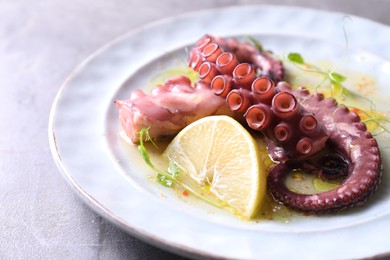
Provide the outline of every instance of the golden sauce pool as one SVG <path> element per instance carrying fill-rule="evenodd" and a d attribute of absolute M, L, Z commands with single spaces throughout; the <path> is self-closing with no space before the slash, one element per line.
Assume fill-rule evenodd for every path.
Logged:
<path fill-rule="evenodd" d="M 275 221 L 285 223 L 289 222 L 294 215 L 308 215 L 295 212 L 289 209 L 285 206 L 275 201 L 268 192 L 264 203 L 254 218 L 250 220 L 255 222 L 270 221 Z M 319 192 L 316 188 L 315 182 L 317 178 L 315 176 L 300 172 L 291 172 L 286 179 L 286 185 L 292 190 L 302 194 L 315 193 Z M 170 142 L 170 140 L 156 141 L 156 146 L 149 142 L 145 143 L 145 147 L 149 153 L 150 159 L 155 166 L 160 170 L 165 171 L 168 167 L 169 159 L 164 156 L 163 152 Z M 197 198 L 187 190 L 176 186 L 172 188 L 168 188 L 162 187 L 163 191 L 159 196 L 163 199 L 171 192 L 185 203 L 196 207 Z M 181 181 L 184 182 L 192 188 L 197 190 L 201 195 L 211 200 L 218 200 L 210 191 L 209 185 L 201 185 L 194 181 L 181 169 L 180 174 Z M 265 159 L 263 162 L 267 171 L 274 165 L 268 154 L 263 138 L 257 136 L 256 140 L 260 148 L 260 151 Z M 140 155 L 136 145 L 130 145 L 131 155 L 142 161 L 142 156 Z M 156 173 L 151 170 L 144 174 L 146 174 L 147 179 L 152 182 L 157 182 Z M 225 204 L 223 208 L 232 212 L 243 219 L 236 211 Z M 334 188 L 334 183 L 324 183 L 324 189 L 329 189 Z"/>

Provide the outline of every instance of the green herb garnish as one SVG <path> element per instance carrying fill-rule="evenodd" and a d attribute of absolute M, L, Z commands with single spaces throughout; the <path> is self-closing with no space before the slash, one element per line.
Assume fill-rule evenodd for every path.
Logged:
<path fill-rule="evenodd" d="M 308 72 L 321 74 L 323 77 L 322 81 L 314 87 L 315 92 L 328 80 L 330 88 L 330 96 L 336 99 L 338 95 L 339 101 L 344 101 L 345 98 L 349 98 L 354 99 L 361 100 L 365 101 L 369 103 L 370 111 L 365 111 L 364 109 L 350 106 L 346 106 L 349 108 L 355 110 L 360 116 L 364 115 L 364 118 L 361 119 L 363 123 L 373 122 L 376 126 L 382 130 L 378 134 L 385 132 L 390 133 L 390 131 L 385 127 L 383 123 L 390 123 L 390 120 L 383 116 L 377 116 L 379 115 L 375 110 L 375 105 L 373 101 L 366 97 L 360 95 L 347 89 L 342 83 L 347 80 L 347 77 L 334 71 L 335 70 L 328 71 L 324 71 L 320 68 L 312 64 L 305 63 L 303 58 L 301 54 L 297 53 L 289 53 L 287 57 L 296 67 L 303 71 Z M 301 66 L 302 65 L 308 67 L 308 69 Z"/>
<path fill-rule="evenodd" d="M 261 43 L 252 36 L 247 36 L 247 37 L 258 50 L 259 52 L 263 52 L 264 50 L 264 49 Z"/>
<path fill-rule="evenodd" d="M 335 72 L 329 72 L 328 74 L 329 78 L 333 83 L 337 83 L 339 84 L 345 81 L 347 78 L 344 76 Z"/>
<path fill-rule="evenodd" d="M 140 139 L 140 144 L 138 147 L 140 153 L 143 159 L 148 166 L 152 169 L 157 172 L 157 181 L 161 184 L 167 187 L 173 187 L 174 184 L 177 184 L 179 175 L 179 171 L 177 165 L 172 161 L 170 161 L 168 171 L 162 171 L 156 168 L 153 164 L 150 159 L 149 153 L 148 153 L 144 144 L 144 141 L 150 141 L 156 148 L 157 146 L 156 145 L 151 138 L 149 134 L 149 132 L 147 128 L 143 128 L 139 133 Z"/>
<path fill-rule="evenodd" d="M 170 159 L 169 164 L 167 171 L 162 171 L 156 168 L 153 164 L 150 159 L 149 153 L 148 153 L 144 143 L 146 141 L 150 141 L 156 147 L 157 147 L 151 138 L 149 134 L 148 128 L 144 128 L 138 133 L 140 138 L 140 144 L 138 147 L 140 153 L 143 159 L 148 166 L 157 173 L 157 182 L 166 187 L 172 188 L 176 185 L 186 190 L 195 196 L 212 205 L 216 207 L 224 207 L 225 205 L 224 203 L 212 200 L 211 200 L 195 190 L 191 187 L 184 183 L 180 179 L 180 172 L 179 168 L 175 162 Z"/>
<path fill-rule="evenodd" d="M 327 71 L 323 70 L 315 65 L 311 64 L 305 62 L 301 54 L 297 53 L 289 53 L 287 56 L 288 60 L 294 64 L 297 68 L 305 72 L 311 73 L 315 73 L 320 74 L 323 78 L 320 83 L 319 83 L 313 88 L 316 92 L 321 87 L 322 87 L 325 82 L 329 82 L 330 96 L 336 98 L 342 99 L 346 97 L 363 100 L 369 103 L 371 110 L 374 110 L 375 105 L 373 101 L 363 96 L 349 90 L 342 83 L 347 80 L 347 77 L 341 74 L 334 71 L 335 70 Z"/>
<path fill-rule="evenodd" d="M 298 53 L 289 53 L 288 56 L 287 56 L 290 61 L 294 63 L 301 64 L 305 64 L 303 57 Z"/>
<path fill-rule="evenodd" d="M 318 67 L 312 64 L 306 63 L 303 58 L 301 54 L 297 53 L 289 53 L 287 56 L 288 60 L 294 64 L 297 68 L 305 72 L 315 73 L 319 74 L 323 76 L 323 79 L 315 88 L 316 91 L 325 81 L 329 81 L 331 87 L 334 87 L 334 85 L 338 85 L 338 87 L 345 89 L 344 92 L 348 91 L 349 92 L 342 84 L 347 78 L 345 76 L 338 73 L 333 70 L 329 71 L 325 71 Z M 304 67 L 300 65 L 304 65 L 306 67 Z"/>
<path fill-rule="evenodd" d="M 335 71 L 344 64 L 348 51 L 349 45 L 346 30 L 343 23 L 343 32 L 345 40 L 345 50 L 340 62 L 336 66 L 336 67 L 329 71 L 324 70 L 317 66 L 306 62 L 301 54 L 297 53 L 291 53 L 287 54 L 287 59 L 297 68 L 305 72 L 320 74 L 323 78 L 313 89 L 316 91 L 327 82 L 329 91 L 331 97 L 336 98 L 340 102 L 345 102 L 346 98 L 353 100 L 359 100 L 366 104 L 370 107 L 370 111 L 368 112 L 360 108 L 348 106 L 348 107 L 353 109 L 362 117 L 362 122 L 366 123 L 371 123 L 370 125 L 372 129 L 378 128 L 381 129 L 377 135 L 385 132 L 390 133 L 390 131 L 384 126 L 390 122 L 385 116 L 381 115 L 375 111 L 375 105 L 373 101 L 368 98 L 349 90 L 343 85 L 347 78 L 347 77 Z M 350 19 L 347 15 L 343 21 L 348 18 Z"/>
<path fill-rule="evenodd" d="M 338 65 L 333 69 L 329 71 L 325 71 L 318 67 L 312 64 L 306 63 L 303 58 L 301 54 L 297 53 L 289 53 L 286 58 L 295 65 L 299 69 L 306 72 L 316 73 L 322 75 L 323 79 L 314 89 L 317 91 L 319 87 L 320 87 L 327 81 L 329 81 L 329 85 L 331 90 L 330 93 L 332 97 L 335 91 L 341 95 L 348 95 L 352 97 L 358 97 L 367 100 L 371 103 L 373 102 L 368 99 L 350 91 L 341 84 L 348 78 L 336 72 L 337 69 L 345 62 L 345 58 L 347 57 L 349 45 L 346 30 L 343 23 L 343 33 L 346 45 L 344 53 Z M 343 21 L 349 17 L 347 16 L 343 18 Z M 301 66 L 304 65 L 305 67 Z"/>
<path fill-rule="evenodd" d="M 172 187 L 173 186 L 173 182 L 172 179 L 177 180 L 179 176 L 179 169 L 177 165 L 172 161 L 169 162 L 168 172 L 167 172 L 170 176 L 172 178 L 167 178 L 167 176 L 160 173 L 157 174 L 157 178 L 158 182 L 164 186 L 168 187 Z"/>
<path fill-rule="evenodd" d="M 356 107 L 348 106 L 349 110 L 350 109 L 356 113 L 361 117 L 361 121 L 366 124 L 366 125 L 370 132 L 375 129 L 379 128 L 381 130 L 372 134 L 375 136 L 386 132 L 386 133 L 390 133 L 390 129 L 389 131 L 385 126 L 385 124 L 390 124 L 390 120 L 383 115 L 382 115 L 378 113 L 368 112 L 362 109 Z"/>

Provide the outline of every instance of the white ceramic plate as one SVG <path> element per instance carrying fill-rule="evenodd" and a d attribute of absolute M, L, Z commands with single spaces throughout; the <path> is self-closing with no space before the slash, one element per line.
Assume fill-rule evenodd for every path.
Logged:
<path fill-rule="evenodd" d="M 245 259 L 250 258 L 297 258 L 301 259 L 326 258 L 360 258 L 389 254 L 390 248 L 388 237 L 390 233 L 390 184 L 388 174 L 388 151 L 383 151 L 385 171 L 381 187 L 365 208 L 344 214 L 322 216 L 294 217 L 287 223 L 272 221 L 249 222 L 240 220 L 231 214 L 199 202 L 194 204 L 185 203 L 174 192 L 151 181 L 147 176 L 152 173 L 140 161 L 140 156 L 136 153 L 118 137 L 119 127 L 114 99 L 126 99 L 133 89 L 148 86 L 152 77 L 158 74 L 161 70 L 186 58 L 185 47 L 192 44 L 205 33 L 222 36 L 255 36 L 268 48 L 280 55 L 290 52 L 298 52 L 313 60 L 339 60 L 344 50 L 345 42 L 342 29 L 344 15 L 298 8 L 266 6 L 246 6 L 205 11 L 164 20 L 142 28 L 113 41 L 93 55 L 77 68 L 62 87 L 54 103 L 49 123 L 49 139 L 54 158 L 61 172 L 84 201 L 100 214 L 130 233 L 146 241 L 162 248 L 186 255 Z M 375 74 L 381 93 L 387 93 L 385 87 L 390 80 L 390 49 L 388 45 L 390 38 L 390 27 L 356 17 L 345 21 L 349 40 L 349 54 L 344 68 Z"/>

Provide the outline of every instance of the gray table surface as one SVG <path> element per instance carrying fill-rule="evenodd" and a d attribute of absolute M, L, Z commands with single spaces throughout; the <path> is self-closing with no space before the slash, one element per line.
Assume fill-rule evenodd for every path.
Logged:
<path fill-rule="evenodd" d="M 48 143 L 47 130 L 50 108 L 57 91 L 69 73 L 89 55 L 110 40 L 139 26 L 162 18 L 196 10 L 232 5 L 261 4 L 289 5 L 310 7 L 318 9 L 343 12 L 364 17 L 390 25 L 390 0 L 331 0 L 327 1 L 295 0 L 258 1 L 248 0 L 209 1 L 205 0 L 188 1 L 184 0 L 155 1 L 151 0 L 138 1 L 132 0 L 46 0 L 0 0 L 0 137 L 0 259 L 180 259 L 181 257 L 142 242 L 125 233 L 90 210 L 67 184 L 53 162 Z"/>

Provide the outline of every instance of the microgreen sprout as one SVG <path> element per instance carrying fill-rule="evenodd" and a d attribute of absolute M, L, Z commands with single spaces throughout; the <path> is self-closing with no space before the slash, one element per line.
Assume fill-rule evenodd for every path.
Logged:
<path fill-rule="evenodd" d="M 337 88 L 340 95 L 350 95 L 351 97 L 358 96 L 365 99 L 365 98 L 361 96 L 351 92 L 341 84 L 348 78 L 336 72 L 337 69 L 343 65 L 347 56 L 349 47 L 348 39 L 347 34 L 344 22 L 343 24 L 343 33 L 345 41 L 345 50 L 343 55 L 338 65 L 334 68 L 329 71 L 325 71 L 319 67 L 312 64 L 306 63 L 301 54 L 297 53 L 289 53 L 286 58 L 295 65 L 299 69 L 306 72 L 310 72 L 319 74 L 323 76 L 323 80 L 313 88 L 316 92 L 320 86 L 321 87 L 328 80 L 331 90 L 331 96 L 333 96 L 334 89 Z M 347 16 L 343 18 L 343 23 L 347 18 L 351 18 Z"/>
<path fill-rule="evenodd" d="M 369 111 L 369 112 L 357 107 L 341 105 L 334 110 L 332 116 L 334 118 L 337 111 L 343 107 L 347 107 L 349 110 L 358 114 L 361 119 L 361 122 L 365 123 L 367 127 L 370 132 L 377 130 L 377 132 L 373 133 L 372 133 L 374 137 L 383 133 L 390 133 L 390 130 L 384 125 L 389 124 L 390 124 L 390 120 L 388 118 L 381 114 L 374 111 Z"/>
<path fill-rule="evenodd" d="M 157 173 L 157 179 L 158 183 L 166 187 L 173 187 L 176 185 L 184 189 L 189 192 L 195 196 L 212 205 L 216 207 L 224 207 L 225 205 L 221 202 L 215 201 L 208 198 L 204 196 L 185 183 L 181 182 L 180 177 L 180 171 L 178 165 L 174 161 L 170 160 L 169 165 L 167 171 L 162 171 L 156 168 L 151 161 L 149 154 L 145 146 L 145 141 L 150 141 L 157 149 L 156 145 L 150 136 L 148 128 L 143 128 L 138 132 L 140 139 L 140 143 L 138 147 L 140 153 L 143 159 L 148 166 Z"/>
<path fill-rule="evenodd" d="M 304 65 L 305 63 L 302 56 L 300 55 L 302 54 L 296 53 L 289 53 L 287 56 L 288 59 L 292 62 L 296 64 L 300 64 Z"/>
<path fill-rule="evenodd" d="M 261 43 L 252 36 L 248 35 L 250 36 L 247 36 L 247 37 L 257 49 L 259 52 L 263 52 L 264 50 L 264 49 Z"/>
<path fill-rule="evenodd" d="M 347 77 L 335 71 L 344 64 L 348 51 L 349 45 L 346 30 L 343 23 L 343 32 L 345 40 L 345 50 L 342 58 L 335 68 L 328 70 L 324 70 L 317 66 L 306 62 L 301 54 L 294 52 L 287 54 L 287 59 L 298 69 L 305 72 L 318 74 L 322 76 L 322 80 L 316 85 L 312 89 L 317 92 L 326 82 L 328 82 L 329 92 L 331 97 L 336 98 L 340 101 L 344 101 L 348 98 L 351 100 L 360 100 L 368 103 L 370 108 L 370 112 L 368 112 L 360 108 L 346 106 L 356 111 L 362 119 L 362 122 L 374 129 L 382 129 L 376 135 L 383 133 L 390 133 L 390 130 L 384 125 L 390 123 L 389 119 L 375 111 L 375 105 L 373 101 L 368 98 L 351 91 L 343 85 L 347 78 Z M 345 17 L 345 19 L 350 17 Z"/>
<path fill-rule="evenodd" d="M 304 59 L 301 54 L 297 53 L 289 53 L 287 56 L 288 60 L 294 64 L 297 68 L 305 72 L 316 73 L 322 75 L 323 77 L 322 81 L 313 88 L 316 92 L 327 80 L 331 89 L 331 96 L 333 97 L 335 92 L 339 92 L 339 95 L 346 96 L 357 97 L 368 100 L 368 99 L 352 92 L 347 89 L 342 83 L 347 80 L 347 77 L 338 73 L 333 70 L 329 71 L 325 71 L 318 67 L 312 64 L 306 63 Z M 372 101 L 369 102 L 372 103 Z"/>
<path fill-rule="evenodd" d="M 370 123 L 374 123 L 374 129 L 379 128 L 380 130 L 379 132 L 375 133 L 373 133 L 374 136 L 377 135 L 384 133 L 390 133 L 390 130 L 386 128 L 385 124 L 390 124 L 390 120 L 383 115 L 379 114 L 374 114 L 361 109 L 360 108 L 348 106 L 348 108 L 355 112 L 361 117 L 361 121 L 367 125 Z"/>

